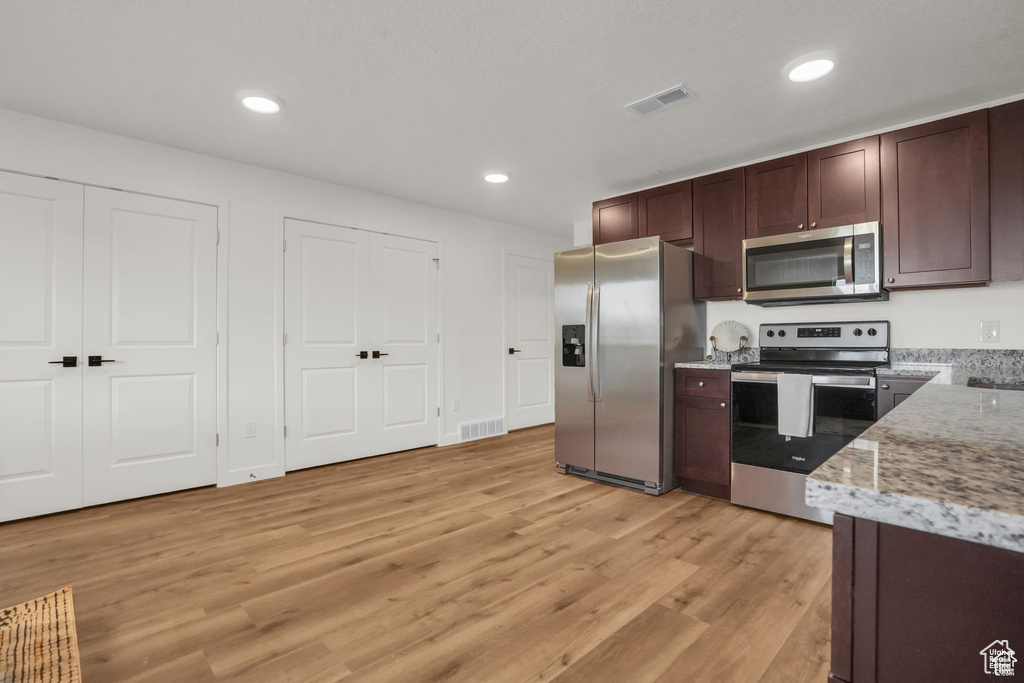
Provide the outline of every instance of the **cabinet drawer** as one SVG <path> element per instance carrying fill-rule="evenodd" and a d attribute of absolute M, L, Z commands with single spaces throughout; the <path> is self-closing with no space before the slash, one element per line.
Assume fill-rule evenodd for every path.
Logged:
<path fill-rule="evenodd" d="M 730 398 L 730 372 L 726 370 L 707 370 L 685 369 L 676 369 L 676 395 L 692 397 L 721 398 L 726 399 Z"/>

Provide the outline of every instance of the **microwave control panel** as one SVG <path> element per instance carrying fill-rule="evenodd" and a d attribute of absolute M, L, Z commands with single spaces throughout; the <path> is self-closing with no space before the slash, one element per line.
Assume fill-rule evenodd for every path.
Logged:
<path fill-rule="evenodd" d="M 876 233 L 854 235 L 853 253 L 854 267 L 854 284 L 876 284 Z"/>

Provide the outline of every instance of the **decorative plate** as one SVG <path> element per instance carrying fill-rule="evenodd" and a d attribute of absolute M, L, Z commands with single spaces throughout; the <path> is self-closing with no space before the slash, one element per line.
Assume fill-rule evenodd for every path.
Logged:
<path fill-rule="evenodd" d="M 735 321 L 730 320 L 720 322 L 712 331 L 710 340 L 716 349 L 725 352 L 731 352 L 736 351 L 746 346 L 749 339 L 749 332 L 744 325 Z"/>

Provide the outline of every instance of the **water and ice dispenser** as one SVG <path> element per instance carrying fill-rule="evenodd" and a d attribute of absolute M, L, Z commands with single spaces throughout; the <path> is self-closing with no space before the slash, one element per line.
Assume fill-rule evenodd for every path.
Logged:
<path fill-rule="evenodd" d="M 585 349 L 584 342 L 585 326 L 581 324 L 576 325 L 562 325 L 562 365 L 568 367 L 585 367 Z"/>

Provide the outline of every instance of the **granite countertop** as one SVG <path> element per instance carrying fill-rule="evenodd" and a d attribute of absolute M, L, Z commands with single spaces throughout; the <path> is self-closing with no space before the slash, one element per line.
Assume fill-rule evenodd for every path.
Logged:
<path fill-rule="evenodd" d="M 708 370 L 730 370 L 730 363 L 710 361 L 693 361 L 689 362 L 676 363 L 674 367 L 679 368 L 701 369 Z"/>
<path fill-rule="evenodd" d="M 999 383 L 1024 383 L 1024 371 L 1021 367 L 923 368 L 924 364 L 901 364 L 891 369 L 901 374 L 938 372 L 935 377 L 811 474 L 806 485 L 807 504 L 845 514 L 1024 553 L 1024 391 L 994 390 L 966 387 L 967 378 L 977 375 Z"/>

